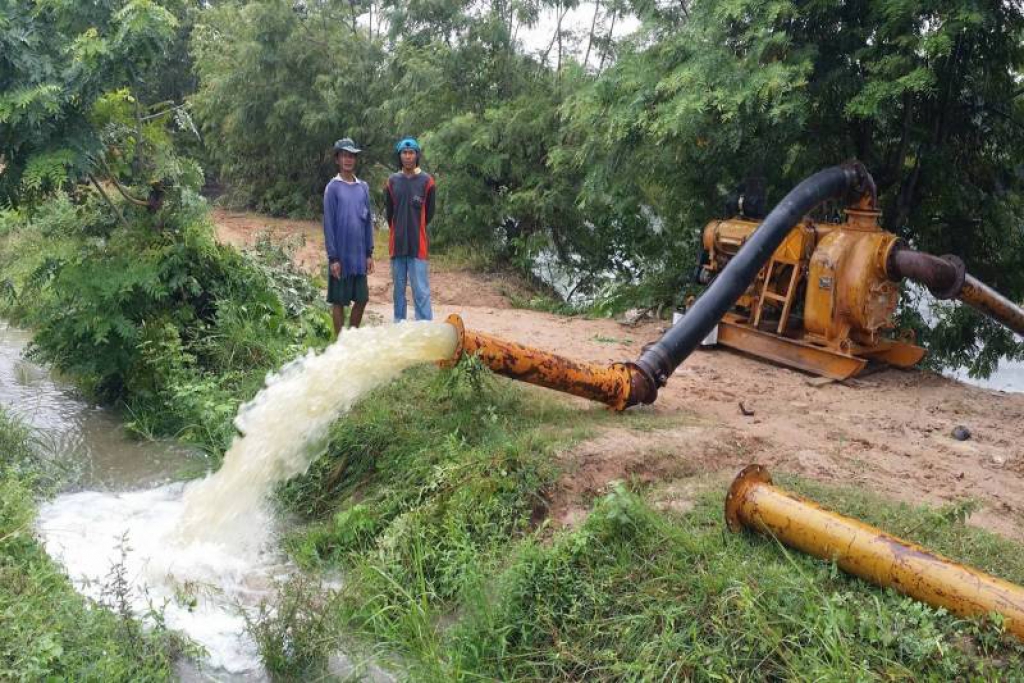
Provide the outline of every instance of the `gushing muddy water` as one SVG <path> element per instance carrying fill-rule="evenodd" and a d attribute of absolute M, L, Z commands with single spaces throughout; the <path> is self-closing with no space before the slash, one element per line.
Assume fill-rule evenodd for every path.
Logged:
<path fill-rule="evenodd" d="M 262 504 L 275 484 L 305 471 L 324 443 L 331 424 L 369 390 L 387 382 L 412 365 L 449 358 L 454 352 L 457 337 L 454 328 L 448 324 L 416 323 L 348 331 L 320 355 L 311 353 L 289 364 L 267 379 L 266 386 L 255 399 L 241 408 L 234 422 L 243 437 L 237 438 L 225 456 L 223 465 L 216 474 L 187 488 L 183 520 L 175 539 L 178 543 L 211 542 L 234 545 L 262 542 L 258 531 L 270 524 Z"/>
<path fill-rule="evenodd" d="M 81 592 L 97 598 L 112 567 L 121 564 L 133 585 L 132 606 L 142 615 L 152 606 L 163 606 L 168 627 L 187 633 L 209 651 L 203 668 L 219 679 L 250 680 L 261 676 L 255 645 L 245 636 L 243 611 L 269 595 L 275 581 L 288 575 L 290 569 L 274 544 L 277 525 L 267 500 L 275 485 L 306 470 L 323 448 L 329 427 L 369 390 L 391 380 L 412 365 L 451 357 L 456 341 L 454 329 L 447 324 L 411 323 L 349 331 L 319 355 L 310 352 L 268 377 L 265 388 L 238 412 L 235 423 L 239 433 L 217 472 L 199 481 L 166 483 L 166 472 L 154 475 L 143 465 L 134 491 L 130 474 L 109 482 L 100 475 L 105 491 L 86 490 L 62 495 L 41 507 L 37 527 L 49 553 L 61 561 Z M 142 444 L 133 443 L 136 458 L 151 459 L 159 471 L 165 458 L 142 453 Z M 29 398 L 30 391 L 18 403 L 59 403 L 72 398 Z M 105 435 L 118 432 L 113 417 L 102 431 Z M 31 367 L 45 385 L 45 371 Z M 34 423 L 43 430 L 56 425 Z"/>

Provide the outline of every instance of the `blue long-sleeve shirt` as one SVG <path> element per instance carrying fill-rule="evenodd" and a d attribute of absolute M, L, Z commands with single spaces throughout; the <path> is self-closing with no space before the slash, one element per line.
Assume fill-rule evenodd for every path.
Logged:
<path fill-rule="evenodd" d="M 327 183 L 324 194 L 324 217 L 323 221 L 326 251 L 330 262 L 340 262 L 343 276 L 366 274 L 366 260 L 373 254 L 373 219 L 368 186 L 365 182 L 357 179 L 353 182 L 346 182 L 337 176 Z"/>

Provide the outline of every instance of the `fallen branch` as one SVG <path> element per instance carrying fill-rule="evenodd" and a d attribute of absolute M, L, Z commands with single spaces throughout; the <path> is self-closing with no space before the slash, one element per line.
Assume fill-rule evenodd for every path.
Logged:
<path fill-rule="evenodd" d="M 88 178 L 99 193 L 107 203 L 113 210 L 120 221 L 125 227 L 130 227 L 120 210 L 120 209 L 110 198 L 99 183 L 93 174 L 89 172 Z"/>

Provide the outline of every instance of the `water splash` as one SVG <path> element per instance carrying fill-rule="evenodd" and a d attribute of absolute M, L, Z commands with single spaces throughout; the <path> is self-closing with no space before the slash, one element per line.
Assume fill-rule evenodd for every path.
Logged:
<path fill-rule="evenodd" d="M 453 355 L 457 339 L 453 326 L 436 323 L 413 323 L 348 331 L 319 356 L 311 352 L 268 377 L 265 389 L 241 408 L 234 423 L 243 436 L 236 438 L 217 473 L 189 487 L 185 494 L 186 511 L 177 539 L 186 543 L 197 540 L 250 545 L 261 541 L 259 530 L 269 521 L 263 504 L 274 485 L 305 471 L 324 445 L 330 425 L 369 390 L 391 380 L 411 365 L 444 359 Z"/>
<path fill-rule="evenodd" d="M 208 651 L 203 668 L 239 674 L 260 671 L 260 660 L 255 644 L 246 636 L 244 618 L 237 608 L 257 605 L 261 599 L 270 597 L 274 581 L 285 579 L 291 570 L 280 555 L 272 550 L 242 557 L 216 544 L 198 543 L 183 548 L 171 546 L 166 540 L 181 520 L 183 484 L 179 483 L 146 490 L 118 493 L 86 491 L 63 495 L 40 507 L 37 524 L 47 552 L 65 566 L 78 591 L 98 601 L 105 601 L 104 590 L 109 585 L 112 568 L 120 564 L 131 585 L 124 599 L 135 615 L 145 618 L 151 606 L 162 610 L 167 627 L 187 634 Z"/>
<path fill-rule="evenodd" d="M 276 484 L 305 471 L 323 447 L 330 426 L 368 391 L 391 380 L 409 366 L 452 357 L 456 342 L 454 327 L 437 323 L 408 323 L 399 325 L 347 331 L 320 355 L 311 352 L 268 377 L 266 387 L 238 412 L 235 423 L 241 433 L 226 454 L 221 468 L 204 480 L 127 493 L 82 492 L 61 496 L 40 508 L 38 525 L 49 554 L 62 561 L 81 592 L 98 598 L 103 578 L 121 558 L 120 546 L 125 538 L 132 551 L 124 558 L 128 575 L 134 579 L 133 607 L 143 615 L 151 603 L 164 603 L 167 626 L 186 632 L 209 651 L 208 666 L 230 672 L 251 672 L 260 665 L 254 644 L 248 640 L 238 607 L 255 606 L 290 569 L 272 543 L 275 526 L 266 501 Z"/>

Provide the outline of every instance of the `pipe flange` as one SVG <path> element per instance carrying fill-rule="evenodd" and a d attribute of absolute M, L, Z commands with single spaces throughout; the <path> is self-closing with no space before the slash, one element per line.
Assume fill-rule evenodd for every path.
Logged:
<path fill-rule="evenodd" d="M 653 380 L 655 393 L 658 388 L 666 385 L 669 377 L 675 369 L 671 359 L 658 342 L 652 342 L 642 347 L 642 355 L 633 365 L 640 369 L 647 378 Z M 649 357 L 654 356 L 655 363 L 651 363 Z"/>
<path fill-rule="evenodd" d="M 890 264 L 890 260 L 895 252 L 905 247 L 904 241 L 896 235 L 891 235 L 886 238 L 879 241 L 876 252 L 876 266 L 886 279 L 891 279 L 889 275 L 892 270 Z"/>
<path fill-rule="evenodd" d="M 772 484 L 772 479 L 766 468 L 758 464 L 750 464 L 740 471 L 731 484 L 725 500 L 725 517 L 728 528 L 733 532 L 740 532 L 744 526 L 739 516 L 739 511 L 748 489 L 752 486 L 759 483 Z"/>
<path fill-rule="evenodd" d="M 891 243 L 885 253 L 885 257 L 882 263 L 885 276 L 892 281 L 898 283 L 902 281 L 905 277 L 899 272 L 895 262 L 896 255 L 902 250 L 908 248 L 908 246 L 904 239 L 897 237 Z"/>
<path fill-rule="evenodd" d="M 955 272 L 955 278 L 948 288 L 940 290 L 929 288 L 930 293 L 938 299 L 943 300 L 953 299 L 958 296 L 963 287 L 966 276 L 966 267 L 964 262 L 959 256 L 948 254 L 938 257 L 953 265 Z"/>
<path fill-rule="evenodd" d="M 614 365 L 623 367 L 628 374 L 629 380 L 629 394 L 621 407 L 615 406 L 616 410 L 622 410 L 631 406 L 641 404 L 652 404 L 657 399 L 659 386 L 650 372 L 637 363 L 631 362 L 618 363 Z"/>
<path fill-rule="evenodd" d="M 448 359 L 437 362 L 440 368 L 451 368 L 458 364 L 461 359 L 464 352 L 465 338 L 465 329 L 464 324 L 460 316 L 456 314 L 451 314 L 446 318 L 445 322 L 455 328 L 457 339 L 456 346 L 452 356 Z"/>

